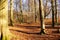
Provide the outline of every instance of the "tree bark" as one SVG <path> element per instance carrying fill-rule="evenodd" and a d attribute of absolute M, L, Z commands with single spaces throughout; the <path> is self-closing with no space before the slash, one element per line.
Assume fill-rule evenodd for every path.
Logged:
<path fill-rule="evenodd" d="M 47 8 L 47 4 L 48 0 L 46 0 L 46 3 L 44 9 L 44 18 L 47 18 L 45 16 L 47 12 L 46 13 Z"/>
<path fill-rule="evenodd" d="M 34 4 L 35 12 L 35 24 L 37 20 L 36 8 L 36 0 L 34 0 Z"/>
<path fill-rule="evenodd" d="M 32 6 L 31 4 L 32 8 L 32 13 L 33 19 L 33 23 L 35 23 L 35 7 L 34 9 L 35 6 L 34 1 L 36 0 L 31 0 L 32 2 Z"/>
<path fill-rule="evenodd" d="M 55 0 L 55 21 L 56 25 L 58 22 L 58 18 L 57 7 L 57 0 Z"/>
<path fill-rule="evenodd" d="M 10 40 L 9 32 L 10 33 L 8 26 L 8 0 L 1 0 L 0 5 L 0 10 L 1 8 L 0 13 L 0 26 L 1 30 L 0 28 L 1 32 L 1 40 Z M 4 3 L 1 2 L 5 1 L 4 2 Z M 2 8 L 4 9 L 1 9 Z"/>
<path fill-rule="evenodd" d="M 23 16 L 22 5 L 22 0 L 20 0 L 20 25 L 23 21 Z"/>
<path fill-rule="evenodd" d="M 44 17 L 44 12 L 43 1 L 41 0 L 39 0 L 39 4 L 40 16 L 41 26 L 41 30 L 40 34 L 45 34 L 45 28 Z"/>
<path fill-rule="evenodd" d="M 13 26 L 13 0 L 10 0 L 10 25 Z"/>
<path fill-rule="evenodd" d="M 51 0 L 51 4 L 52 12 L 52 27 L 54 27 L 54 23 L 55 25 L 54 20 L 54 0 Z"/>

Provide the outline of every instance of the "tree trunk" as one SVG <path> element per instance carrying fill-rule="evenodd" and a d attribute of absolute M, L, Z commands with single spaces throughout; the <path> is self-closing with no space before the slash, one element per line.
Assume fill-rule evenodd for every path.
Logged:
<path fill-rule="evenodd" d="M 10 0 L 10 25 L 13 26 L 13 0 Z"/>
<path fill-rule="evenodd" d="M 35 23 L 35 10 L 34 6 L 35 8 L 34 1 L 35 0 L 31 0 L 32 2 L 31 7 L 32 5 L 32 11 L 31 9 L 32 13 L 32 17 L 33 15 L 32 19 L 33 17 L 33 23 Z"/>
<path fill-rule="evenodd" d="M 51 0 L 51 4 L 52 12 L 52 27 L 54 27 L 54 0 Z"/>
<path fill-rule="evenodd" d="M 19 15 L 18 10 L 17 6 L 18 8 L 18 4 L 17 0 L 16 1 L 16 10 L 17 20 L 15 21 L 19 21 L 17 22 L 21 23 L 20 20 L 20 13 Z"/>
<path fill-rule="evenodd" d="M 22 9 L 22 0 L 20 0 L 20 23 L 24 22 L 23 21 L 23 15 L 22 12 L 23 14 Z"/>
<path fill-rule="evenodd" d="M 47 7 L 48 0 L 46 0 L 46 3 L 44 9 L 44 18 L 47 18 L 45 16 L 47 12 L 46 13 Z"/>
<path fill-rule="evenodd" d="M 58 18 L 57 7 L 57 0 L 55 0 L 55 23 L 57 26 L 58 22 Z M 57 29 L 57 33 L 60 33 L 59 30 L 60 29 Z"/>
<path fill-rule="evenodd" d="M 35 24 L 37 20 L 36 8 L 36 0 L 34 0 L 34 4 L 35 8 L 34 6 L 35 10 Z"/>
<path fill-rule="evenodd" d="M 40 16 L 41 26 L 41 30 L 40 34 L 45 34 L 45 28 L 44 17 L 44 12 L 43 1 L 41 0 L 39 0 L 39 4 Z"/>
<path fill-rule="evenodd" d="M 31 12 L 30 1 L 32 0 L 28 0 L 28 9 L 27 19 L 27 23 L 29 23 L 29 19 L 31 18 L 28 18 L 30 16 Z M 29 15 L 29 16 L 28 17 L 28 15 Z"/>
<path fill-rule="evenodd" d="M 1 40 L 10 40 L 9 36 L 10 38 L 9 34 L 10 32 L 8 26 L 8 0 L 1 0 L 0 3 L 0 10 L 1 8 L 0 13 L 0 26 L 1 30 L 0 28 L 1 32 Z M 4 3 L 1 2 L 5 1 L 4 2 Z M 3 9 L 2 10 L 2 8 L 3 8 Z"/>
<path fill-rule="evenodd" d="M 55 0 L 55 21 L 56 25 L 58 22 L 58 18 L 57 7 L 57 0 Z"/>

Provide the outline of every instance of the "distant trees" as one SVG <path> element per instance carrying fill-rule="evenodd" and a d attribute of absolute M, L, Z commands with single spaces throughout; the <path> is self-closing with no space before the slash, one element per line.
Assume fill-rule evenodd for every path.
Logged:
<path fill-rule="evenodd" d="M 19 2 L 16 0 L 15 0 L 16 8 L 16 16 L 17 14 L 16 18 L 17 16 L 16 21 L 20 21 L 18 22 L 21 23 L 20 18 L 20 13 L 18 13 L 18 5 L 20 4 L 20 0 Z M 20 7 L 20 6 L 19 5 L 19 7 Z"/>
<path fill-rule="evenodd" d="M 22 4 L 22 0 L 20 0 L 20 23 L 24 22 L 23 21 L 23 15 Z"/>
<path fill-rule="evenodd" d="M 32 19 L 34 23 L 35 21 L 35 6 L 34 1 L 36 0 L 31 0 L 32 2 L 31 6 L 32 10 L 31 9 L 32 13 L 32 18 L 34 19 Z"/>
<path fill-rule="evenodd" d="M 19 0 L 15 0 L 16 10 L 17 20 L 20 24 L 23 23 L 23 1 L 21 0 L 17 1 Z M 18 8 L 19 8 L 19 9 L 18 10 Z"/>
<path fill-rule="evenodd" d="M 44 12 L 43 1 L 41 0 L 39 0 L 39 5 L 40 17 L 41 26 L 41 30 L 40 34 L 45 34 L 45 28 L 44 17 Z"/>
<path fill-rule="evenodd" d="M 46 13 L 47 15 L 46 9 L 47 11 L 47 6 L 48 0 L 46 0 L 46 3 L 44 7 L 44 16 L 46 19 Z"/>
<path fill-rule="evenodd" d="M 49 15 L 51 11 L 50 7 L 48 7 L 49 0 L 46 0 L 46 4 L 44 6 L 44 18 L 45 18 Z"/>
<path fill-rule="evenodd" d="M 10 40 L 10 33 L 9 35 L 10 32 L 8 26 L 8 0 L 1 0 L 0 3 L 0 10 L 1 8 L 0 13 L 0 26 L 1 30 L 0 28 L 1 32 L 1 40 Z"/>
<path fill-rule="evenodd" d="M 29 22 L 39 22 L 38 20 L 39 20 L 39 3 L 38 3 L 38 0 L 28 0 L 28 2 L 27 2 L 27 0 L 26 0 L 27 3 L 28 3 L 28 5 L 27 4 L 24 6 L 24 4 L 22 0 L 20 0 L 20 2 L 18 2 L 18 0 L 15 0 L 17 2 L 14 5 L 16 5 L 15 9 L 14 10 L 16 10 L 16 14 L 17 14 L 16 20 L 19 21 L 19 23 L 22 23 L 24 21 L 24 17 L 23 17 L 24 16 L 24 9 L 26 9 L 27 10 L 28 9 L 28 12 L 25 13 L 30 16 L 27 16 L 27 19 Z M 57 5 L 55 0 L 54 0 L 54 3 L 52 2 L 52 0 L 43 0 L 43 1 L 46 1 L 46 4 L 42 6 L 44 6 L 44 18 L 47 17 L 48 15 L 51 14 L 50 12 L 51 12 L 51 10 L 53 10 L 52 14 L 54 14 L 54 15 L 52 15 L 53 16 L 55 15 L 55 20 L 57 15 L 55 15 L 56 14 L 56 10 L 54 11 L 55 8 L 56 8 L 56 5 Z M 12 2 L 13 3 L 13 1 L 10 0 L 10 3 L 11 5 L 10 5 L 11 7 L 10 7 L 10 10 L 11 12 L 10 12 L 10 15 L 11 15 L 10 21 L 11 21 L 10 24 L 13 25 L 13 16 L 12 15 L 13 15 L 13 7 L 12 6 L 13 6 Z M 50 7 L 48 7 L 49 6 L 48 3 L 51 1 L 51 8 Z M 52 8 L 53 7 L 53 5 L 55 6 L 55 8 Z M 52 17 L 52 22 L 54 17 Z M 17 13 L 17 11 L 19 11 L 19 13 Z M 55 3 L 56 5 L 54 5 L 54 3 Z M 28 6 L 28 8 L 26 6 Z M 32 19 L 31 21 L 30 19 Z M 54 22 L 52 24 L 54 24 Z M 55 12 L 55 14 L 54 13 Z M 19 3 L 20 3 L 20 4 Z M 53 4 L 52 4 L 53 3 Z M 47 6 L 48 5 L 48 6 Z M 20 7 L 20 8 L 19 7 Z M 18 8 L 19 8 L 19 9 Z M 27 8 L 27 9 L 26 8 Z M 19 10 L 20 10 L 20 11 Z M 48 11 L 47 10 L 48 10 Z M 29 20 L 28 19 L 29 19 Z M 57 21 L 57 20 L 56 20 Z"/>
<path fill-rule="evenodd" d="M 28 20 L 29 24 L 30 22 L 34 22 L 34 0 L 28 0 L 28 11 L 29 17 L 28 15 L 29 18 L 27 19 L 31 19 L 32 16 L 32 20 Z"/>
<path fill-rule="evenodd" d="M 36 7 L 36 0 L 34 0 L 34 5 L 35 11 L 34 9 L 35 13 L 35 24 L 37 20 L 37 18 Z"/>

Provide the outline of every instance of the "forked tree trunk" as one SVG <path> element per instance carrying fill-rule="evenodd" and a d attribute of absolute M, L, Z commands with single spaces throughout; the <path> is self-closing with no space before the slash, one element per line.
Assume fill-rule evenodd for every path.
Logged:
<path fill-rule="evenodd" d="M 1 32 L 1 40 L 10 40 L 9 36 L 10 38 L 9 34 L 10 32 L 8 26 L 8 0 L 1 0 L 0 3 L 0 10 L 1 8 L 0 13 L 0 26 L 1 30 L 0 28 Z"/>
<path fill-rule="evenodd" d="M 44 12 L 43 1 L 41 0 L 39 0 L 39 4 L 40 16 L 41 26 L 41 30 L 40 34 L 45 34 L 45 28 L 44 17 Z"/>

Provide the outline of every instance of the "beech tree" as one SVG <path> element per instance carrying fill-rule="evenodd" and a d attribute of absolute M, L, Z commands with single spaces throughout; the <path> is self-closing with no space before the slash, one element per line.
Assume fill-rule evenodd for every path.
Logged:
<path fill-rule="evenodd" d="M 0 0 L 0 26 L 1 30 L 0 28 L 1 32 L 1 40 L 10 40 L 10 35 L 9 37 L 10 33 L 8 26 L 8 0 Z"/>
<path fill-rule="evenodd" d="M 23 16 L 22 5 L 22 0 L 20 0 L 20 23 L 24 22 L 23 21 Z"/>
<path fill-rule="evenodd" d="M 54 23 L 55 25 L 54 20 L 54 0 L 51 0 L 51 4 L 52 12 L 52 27 L 54 27 Z"/>
<path fill-rule="evenodd" d="M 10 0 L 10 25 L 13 26 L 13 0 Z"/>
<path fill-rule="evenodd" d="M 35 6 L 34 1 L 36 0 L 31 0 L 32 4 L 31 5 L 32 11 L 31 9 L 32 12 L 32 17 L 33 15 L 32 19 L 33 17 L 33 22 L 35 22 L 35 7 L 34 9 Z"/>
<path fill-rule="evenodd" d="M 44 12 L 43 1 L 41 0 L 39 0 L 39 6 L 40 16 L 41 26 L 41 30 L 40 34 L 45 34 L 45 28 L 44 17 Z"/>
<path fill-rule="evenodd" d="M 35 11 L 34 9 L 35 13 L 35 23 L 37 21 L 37 17 L 36 10 L 36 0 L 34 0 L 34 5 Z"/>
<path fill-rule="evenodd" d="M 58 18 L 57 7 L 57 0 L 55 0 L 55 21 L 56 19 L 55 23 L 57 24 L 58 22 Z"/>

